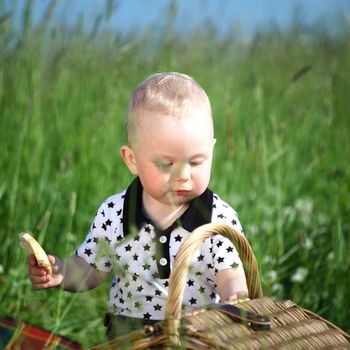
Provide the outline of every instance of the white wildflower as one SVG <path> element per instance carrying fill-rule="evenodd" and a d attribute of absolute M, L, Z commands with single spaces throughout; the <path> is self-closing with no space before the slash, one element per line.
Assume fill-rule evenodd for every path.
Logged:
<path fill-rule="evenodd" d="M 299 267 L 296 271 L 292 276 L 291 278 L 292 282 L 297 283 L 302 283 L 304 281 L 308 274 L 308 270 L 307 269 L 303 267 Z"/>
<path fill-rule="evenodd" d="M 306 238 L 303 244 L 303 247 L 307 250 L 311 250 L 313 246 L 313 242 L 310 238 Z"/>
<path fill-rule="evenodd" d="M 278 276 L 276 271 L 275 270 L 271 270 L 267 272 L 267 277 L 271 282 L 275 282 L 277 280 L 277 276 Z"/>
<path fill-rule="evenodd" d="M 285 221 L 289 220 L 290 221 L 294 221 L 295 219 L 296 213 L 296 209 L 292 207 L 285 207 L 282 212 L 283 217 Z"/>
<path fill-rule="evenodd" d="M 278 293 L 283 291 L 283 285 L 279 283 L 276 283 L 272 285 L 271 290 L 273 294 Z"/>
<path fill-rule="evenodd" d="M 4 272 L 4 268 L 0 263 L 0 274 L 3 274 Z"/>
<path fill-rule="evenodd" d="M 268 264 L 273 263 L 275 259 L 271 256 L 269 255 L 265 255 L 267 256 L 264 256 L 262 260 L 264 265 Z"/>
<path fill-rule="evenodd" d="M 298 199 L 295 204 L 295 208 L 300 212 L 301 218 L 304 224 L 308 224 L 310 223 L 311 213 L 312 215 L 314 205 L 312 199 L 308 198 L 303 198 L 305 199 Z"/>
<path fill-rule="evenodd" d="M 335 256 L 333 251 L 329 252 L 326 258 L 329 262 L 330 261 L 334 260 Z"/>

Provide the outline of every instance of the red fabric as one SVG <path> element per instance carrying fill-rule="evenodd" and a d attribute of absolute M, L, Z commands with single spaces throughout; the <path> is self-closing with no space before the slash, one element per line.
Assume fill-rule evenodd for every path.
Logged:
<path fill-rule="evenodd" d="M 14 319 L 8 318 L 0 319 L 0 347 L 9 350 L 39 350 L 43 349 L 68 350 L 78 350 L 82 349 L 79 344 L 64 337 L 53 334 L 43 329 L 29 325 L 25 323 L 17 323 Z"/>

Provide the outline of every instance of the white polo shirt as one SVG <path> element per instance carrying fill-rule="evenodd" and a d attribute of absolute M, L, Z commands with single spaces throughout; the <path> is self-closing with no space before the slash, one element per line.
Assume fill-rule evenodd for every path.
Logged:
<path fill-rule="evenodd" d="M 169 277 L 177 251 L 184 240 L 195 228 L 208 223 L 224 223 L 243 233 L 236 212 L 208 188 L 202 195 L 191 201 L 189 207 L 177 221 L 170 227 L 163 231 L 158 228 L 146 217 L 142 205 L 142 185 L 137 177 L 126 190 L 110 197 L 104 201 L 98 210 L 86 239 L 76 251 L 76 255 L 82 257 L 92 266 L 99 270 L 107 272 L 114 271 L 115 274 L 109 294 L 109 309 L 114 314 L 145 319 L 159 320 L 164 319 L 165 308 Z M 235 248 L 229 240 L 221 235 L 217 235 L 204 241 L 194 256 L 187 277 L 183 302 L 186 310 L 203 306 L 216 301 L 217 296 L 215 280 L 217 271 L 242 265 L 241 261 Z"/>

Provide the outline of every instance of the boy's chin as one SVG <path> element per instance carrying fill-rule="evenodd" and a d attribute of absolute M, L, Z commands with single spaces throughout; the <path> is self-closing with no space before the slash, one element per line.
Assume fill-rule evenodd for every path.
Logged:
<path fill-rule="evenodd" d="M 172 203 L 176 206 L 182 206 L 187 204 L 195 197 L 191 196 L 177 196 L 173 197 Z"/>

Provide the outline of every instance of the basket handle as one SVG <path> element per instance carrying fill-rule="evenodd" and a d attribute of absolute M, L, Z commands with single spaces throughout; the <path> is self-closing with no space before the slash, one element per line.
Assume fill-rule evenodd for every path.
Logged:
<path fill-rule="evenodd" d="M 165 327 L 164 331 L 172 344 L 176 345 L 179 341 L 178 327 L 180 325 L 182 302 L 185 286 L 185 282 L 188 268 L 192 260 L 194 254 L 203 241 L 212 236 L 219 234 L 231 240 L 238 252 L 242 262 L 246 277 L 249 295 L 251 299 L 257 298 L 262 296 L 262 290 L 257 262 L 251 247 L 245 236 L 236 230 L 229 226 L 224 224 L 206 224 L 195 229 L 186 239 L 181 246 L 176 256 L 174 263 L 173 270 L 170 276 L 169 285 L 169 291 L 165 313 Z"/>

